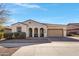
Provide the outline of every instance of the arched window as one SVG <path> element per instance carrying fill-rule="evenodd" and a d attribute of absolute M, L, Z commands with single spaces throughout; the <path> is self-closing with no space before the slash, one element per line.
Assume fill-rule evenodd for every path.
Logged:
<path fill-rule="evenodd" d="M 44 37 L 44 29 L 42 28 L 40 28 L 40 37 Z"/>
<path fill-rule="evenodd" d="M 32 28 L 29 28 L 29 37 L 32 37 Z"/>
<path fill-rule="evenodd" d="M 34 31 L 34 37 L 38 37 L 38 28 L 35 28 Z"/>

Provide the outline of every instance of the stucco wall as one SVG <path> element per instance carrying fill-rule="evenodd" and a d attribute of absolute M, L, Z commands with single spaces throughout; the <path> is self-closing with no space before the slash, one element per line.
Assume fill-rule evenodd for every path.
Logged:
<path fill-rule="evenodd" d="M 48 33 L 48 37 L 49 35 L 52 36 L 56 36 L 56 35 L 59 36 L 64 36 L 65 38 L 66 34 L 66 26 L 63 26 L 59 25 L 61 26 L 57 25 L 48 25 L 47 28 L 49 30 L 53 30 L 50 32 L 51 31 L 47 31 L 51 33 Z M 54 34 L 55 34 L 55 35 L 54 35 Z"/>
<path fill-rule="evenodd" d="M 55 25 L 47 25 L 37 22 L 31 20 L 23 22 L 23 24 L 19 23 L 15 24 L 11 26 L 12 32 L 16 32 L 17 31 L 16 28 L 18 27 L 22 27 L 22 32 L 26 32 L 26 37 L 29 37 L 29 28 L 32 28 L 32 33 L 33 31 L 32 35 L 34 38 L 34 29 L 37 28 L 38 28 L 38 37 L 40 37 L 40 28 L 43 28 L 44 30 L 44 37 L 47 37 L 48 32 L 47 34 L 48 31 L 46 30 L 51 29 L 62 29 L 63 31 L 63 36 L 66 36 L 66 31 L 65 27 L 61 26 L 57 25 L 59 26 Z M 25 26 L 25 24 L 26 24 L 26 25 Z M 59 33 L 58 32 L 58 34 L 59 34 Z M 61 36 L 61 33 L 60 34 Z"/>
<path fill-rule="evenodd" d="M 22 27 L 22 32 L 26 32 L 26 37 L 29 37 L 29 28 L 32 28 L 32 33 L 33 31 L 32 35 L 34 38 L 34 29 L 37 28 L 38 28 L 38 37 L 40 37 L 40 28 L 43 28 L 44 30 L 44 37 L 47 37 L 47 26 L 33 21 L 26 21 L 28 22 L 24 22 L 24 24 L 22 24 L 18 23 L 11 26 L 12 32 L 17 32 L 17 27 Z M 26 24 L 28 25 L 23 25 Z"/>
<path fill-rule="evenodd" d="M 56 37 L 63 36 L 63 29 L 49 29 L 48 32 L 48 37 Z"/>
<path fill-rule="evenodd" d="M 34 38 L 34 29 L 37 28 L 38 28 L 38 35 L 39 33 L 38 37 L 40 37 L 40 28 L 43 28 L 44 30 L 44 37 L 47 37 L 47 26 L 34 21 L 28 21 L 23 23 L 28 25 L 27 28 L 27 38 L 29 34 L 28 29 L 31 28 L 32 28 L 33 32 L 32 34 Z"/>
<path fill-rule="evenodd" d="M 12 32 L 17 32 L 17 27 L 21 27 L 22 28 L 22 32 L 26 32 L 26 30 L 27 26 L 22 24 L 16 24 L 11 26 Z"/>

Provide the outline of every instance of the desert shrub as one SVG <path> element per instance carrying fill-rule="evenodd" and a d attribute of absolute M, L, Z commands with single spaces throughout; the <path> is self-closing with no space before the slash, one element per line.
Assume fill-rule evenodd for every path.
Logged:
<path fill-rule="evenodd" d="M 2 33 L 0 31 L 0 40 L 2 37 Z"/>
<path fill-rule="evenodd" d="M 24 32 L 14 32 L 13 35 L 13 37 L 11 38 L 16 39 L 25 39 L 26 37 L 26 33 Z"/>
<path fill-rule="evenodd" d="M 14 31 L 13 36 L 12 38 L 15 39 L 19 39 L 19 32 L 15 32 Z"/>
<path fill-rule="evenodd" d="M 26 38 L 26 34 L 27 33 L 23 32 L 19 34 L 19 36 L 21 39 L 25 39 Z"/>
<path fill-rule="evenodd" d="M 3 38 L 4 38 L 4 32 L 0 32 L 0 39 Z"/>
<path fill-rule="evenodd" d="M 3 38 L 10 39 L 25 39 L 26 37 L 26 33 L 24 32 L 13 32 L 15 33 L 8 32 L 4 33 L 0 32 L 0 40 L 3 36 Z"/>
<path fill-rule="evenodd" d="M 4 33 L 4 38 L 8 39 L 12 39 L 13 33 Z"/>

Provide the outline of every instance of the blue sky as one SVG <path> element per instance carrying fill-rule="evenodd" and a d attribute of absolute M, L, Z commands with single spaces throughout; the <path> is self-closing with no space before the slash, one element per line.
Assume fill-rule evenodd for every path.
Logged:
<path fill-rule="evenodd" d="M 10 25 L 14 23 L 19 22 L 20 22 L 30 19 L 32 19 L 39 22 L 45 23 L 58 24 L 62 24 L 75 23 L 79 23 L 79 4 L 75 3 L 30 3 L 32 4 L 28 3 L 30 4 L 26 3 L 8 3 L 10 4 L 6 4 L 6 8 L 10 11 L 11 11 L 10 20 L 5 24 Z"/>

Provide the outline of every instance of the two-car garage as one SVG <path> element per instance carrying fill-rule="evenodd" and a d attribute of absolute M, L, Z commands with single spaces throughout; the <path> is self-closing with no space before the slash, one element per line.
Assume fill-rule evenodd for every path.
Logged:
<path fill-rule="evenodd" d="M 65 25 L 57 24 L 48 24 L 47 27 L 47 37 L 65 37 L 66 35 L 66 26 Z"/>
<path fill-rule="evenodd" d="M 62 38 L 63 34 L 63 29 L 48 29 L 47 31 L 48 35 L 47 33 L 48 37 L 60 37 L 61 36 Z"/>

